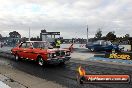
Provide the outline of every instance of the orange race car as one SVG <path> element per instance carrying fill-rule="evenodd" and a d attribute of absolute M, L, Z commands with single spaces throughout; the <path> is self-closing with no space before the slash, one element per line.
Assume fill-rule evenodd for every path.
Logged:
<path fill-rule="evenodd" d="M 69 49 L 53 48 L 52 47 L 49 42 L 43 41 L 25 41 L 27 42 L 23 42 L 19 44 L 14 48 L 11 49 L 11 53 L 15 56 L 15 60 L 17 61 L 21 59 L 28 59 L 36 61 L 40 66 L 42 66 L 47 63 L 55 64 L 55 63 L 59 64 L 63 64 L 62 65 L 71 58 L 70 55 L 71 54 Z"/>

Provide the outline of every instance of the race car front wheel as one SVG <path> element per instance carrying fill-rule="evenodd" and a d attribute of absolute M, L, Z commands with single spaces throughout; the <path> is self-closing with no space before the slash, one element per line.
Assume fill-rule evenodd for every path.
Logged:
<path fill-rule="evenodd" d="M 93 52 L 96 50 L 93 48 L 89 49 Z"/>

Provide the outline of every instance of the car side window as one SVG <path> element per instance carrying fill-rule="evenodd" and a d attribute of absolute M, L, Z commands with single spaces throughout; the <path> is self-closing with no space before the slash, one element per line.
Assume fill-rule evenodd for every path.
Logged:
<path fill-rule="evenodd" d="M 22 43 L 20 47 L 21 48 L 26 48 L 26 43 Z"/>
<path fill-rule="evenodd" d="M 31 46 L 31 44 L 30 43 L 26 43 L 26 48 L 30 48 Z"/>
<path fill-rule="evenodd" d="M 108 44 L 106 42 L 102 42 L 102 45 L 105 46 Z"/>

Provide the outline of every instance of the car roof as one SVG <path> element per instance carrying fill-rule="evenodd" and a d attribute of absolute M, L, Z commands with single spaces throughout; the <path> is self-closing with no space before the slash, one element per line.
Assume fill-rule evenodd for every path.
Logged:
<path fill-rule="evenodd" d="M 99 41 L 107 41 L 105 40 L 96 40 Z"/>
<path fill-rule="evenodd" d="M 30 43 L 39 42 L 48 42 L 46 41 L 25 41 L 28 42 L 32 42 Z"/>

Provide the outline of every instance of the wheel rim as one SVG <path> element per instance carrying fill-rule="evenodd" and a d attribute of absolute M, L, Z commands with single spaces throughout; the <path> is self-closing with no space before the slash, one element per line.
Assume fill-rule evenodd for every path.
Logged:
<path fill-rule="evenodd" d="M 20 58 L 16 55 L 15 58 L 17 60 Z"/>
<path fill-rule="evenodd" d="M 41 66 L 43 66 L 44 62 L 42 58 L 39 58 L 39 60 L 38 64 Z"/>
<path fill-rule="evenodd" d="M 94 51 L 94 48 L 91 48 L 91 51 Z"/>

